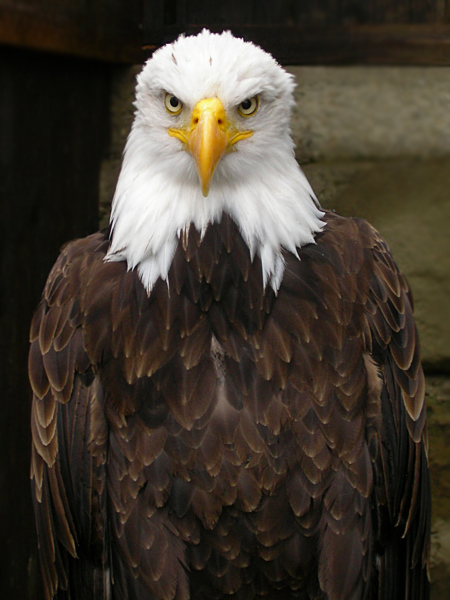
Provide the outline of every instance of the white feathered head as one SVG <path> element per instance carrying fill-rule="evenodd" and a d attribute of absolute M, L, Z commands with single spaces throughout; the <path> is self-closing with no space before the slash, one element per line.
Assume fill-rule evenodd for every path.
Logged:
<path fill-rule="evenodd" d="M 142 281 L 149 292 L 158 277 L 166 279 L 180 233 L 192 223 L 202 232 L 209 224 L 219 221 L 223 212 L 228 213 L 237 224 L 252 254 L 258 253 L 262 260 L 264 280 L 277 290 L 283 274 L 282 248 L 295 253 L 296 248 L 314 240 L 314 233 L 322 229 L 323 223 L 312 190 L 295 160 L 290 128 L 294 83 L 293 78 L 267 53 L 253 44 L 234 37 L 231 33 L 213 34 L 205 30 L 197 36 L 183 37 L 155 52 L 138 77 L 135 120 L 127 144 L 122 168 L 113 202 L 112 218 L 113 236 L 107 260 L 127 260 L 129 268 L 138 268 Z"/>

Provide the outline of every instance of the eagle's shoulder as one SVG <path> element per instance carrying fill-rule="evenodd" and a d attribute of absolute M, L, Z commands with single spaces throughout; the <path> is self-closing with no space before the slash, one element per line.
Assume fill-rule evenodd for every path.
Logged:
<path fill-rule="evenodd" d="M 314 243 L 309 244 L 298 250 L 299 261 L 291 259 L 287 260 L 288 269 L 294 270 L 298 274 L 306 270 L 310 281 L 315 280 L 318 287 L 326 287 L 330 280 L 335 278 L 340 285 L 340 289 L 333 288 L 339 298 L 342 294 L 346 301 L 364 305 L 366 315 L 372 328 L 380 330 L 379 340 L 384 349 L 388 346 L 393 336 L 406 326 L 414 327 L 413 310 L 413 298 L 407 279 L 398 266 L 386 241 L 379 232 L 367 221 L 361 218 L 345 217 L 330 211 L 325 211 L 324 216 L 325 228 L 316 235 Z M 418 346 L 416 338 L 411 332 L 409 338 L 410 351 Z M 402 367 L 408 367 L 406 359 Z M 400 319 L 401 323 L 395 320 Z"/>
<path fill-rule="evenodd" d="M 96 295 L 101 287 L 94 281 L 94 273 L 100 270 L 108 243 L 107 232 L 99 232 L 85 238 L 74 240 L 64 245 L 46 281 L 41 300 L 33 317 L 30 331 L 29 374 L 35 401 L 34 406 L 36 410 L 43 410 L 43 415 L 35 414 L 32 420 L 34 442 L 40 454 L 49 465 L 53 464 L 57 450 L 55 433 L 56 403 L 66 404 L 73 395 L 75 376 L 86 374 L 91 367 L 91 361 L 85 350 L 83 335 L 83 324 L 87 299 Z"/>
<path fill-rule="evenodd" d="M 370 294 L 375 268 L 375 255 L 376 231 L 364 220 L 343 217 L 333 212 L 325 211 L 323 219 L 325 224 L 323 230 L 316 235 L 314 241 L 298 249 L 296 254 L 285 252 L 285 271 L 278 295 L 276 312 L 289 317 L 295 310 L 295 306 L 302 306 L 301 310 L 310 326 L 308 337 L 324 338 L 324 345 L 334 339 L 336 347 L 341 348 L 344 338 L 362 338 L 366 322 L 365 311 Z"/>
<path fill-rule="evenodd" d="M 64 245 L 47 279 L 40 302 L 33 316 L 30 331 L 29 373 L 34 394 L 41 399 L 47 394 L 50 385 L 60 396 L 60 400 L 67 402 L 72 391 L 70 382 L 73 378 L 74 361 L 77 356 L 77 365 L 80 369 L 82 361 L 84 371 L 90 363 L 84 353 L 80 326 L 83 312 L 81 304 L 88 292 L 87 274 L 103 262 L 103 258 L 108 242 L 105 232 L 99 232 L 87 237 L 72 241 Z M 73 351 L 76 346 L 77 352 Z"/>
<path fill-rule="evenodd" d="M 86 237 L 73 240 L 63 245 L 59 255 L 52 268 L 46 281 L 39 306 L 34 316 L 31 329 L 31 336 L 36 335 L 36 328 L 40 326 L 40 320 L 42 309 L 45 313 L 49 307 L 56 305 L 60 306 L 74 301 L 79 295 L 81 286 L 87 269 L 91 269 L 103 261 L 109 243 L 107 231 L 100 231 Z"/>
<path fill-rule="evenodd" d="M 48 277 L 40 303 L 33 318 L 30 334 L 30 347 L 28 368 L 33 394 L 31 422 L 32 438 L 31 481 L 38 533 L 41 546 L 41 565 L 47 598 L 53 596 L 58 588 L 67 589 L 69 572 L 62 548 L 73 557 L 80 557 L 79 540 L 90 537 L 93 548 L 101 547 L 101 536 L 96 528 L 104 508 L 100 489 L 102 474 L 106 423 L 102 414 L 103 390 L 85 346 L 83 327 L 86 299 L 100 289 L 94 283 L 93 273 L 101 268 L 108 243 L 107 232 L 99 232 L 88 237 L 70 242 L 63 247 Z M 90 511 L 77 512 L 77 505 L 95 507 Z"/>

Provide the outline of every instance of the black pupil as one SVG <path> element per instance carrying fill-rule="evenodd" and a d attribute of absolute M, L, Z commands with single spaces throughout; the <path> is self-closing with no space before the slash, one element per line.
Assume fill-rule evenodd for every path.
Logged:
<path fill-rule="evenodd" d="M 243 110 L 249 110 L 251 108 L 252 104 L 251 100 L 250 99 L 246 99 L 246 100 L 242 102 L 241 106 Z"/>
<path fill-rule="evenodd" d="M 173 95 L 170 99 L 170 104 L 173 108 L 177 108 L 179 104 L 179 99 L 174 96 Z"/>

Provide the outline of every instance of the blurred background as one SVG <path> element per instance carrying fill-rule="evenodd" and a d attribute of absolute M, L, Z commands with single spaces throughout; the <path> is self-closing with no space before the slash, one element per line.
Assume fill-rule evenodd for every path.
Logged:
<path fill-rule="evenodd" d="M 27 377 L 28 327 L 48 273 L 64 242 L 90 233 L 107 224 L 110 204 L 120 167 L 121 156 L 132 119 L 135 75 L 154 49 L 184 33 L 196 33 L 206 26 L 215 31 L 227 29 L 264 47 L 297 78 L 296 105 L 292 126 L 299 160 L 323 206 L 344 214 L 365 217 L 384 234 L 413 289 L 427 381 L 431 470 L 433 490 L 432 600 L 446 600 L 450 590 L 450 168 L 450 0 L 287 0 L 214 3 L 182 0 L 95 0 L 0 0 L 0 240 L 1 246 L 0 333 L 0 556 L 0 596 L 17 600 L 41 599 L 36 543 L 29 484 L 30 432 L 29 428 L 30 394 Z"/>

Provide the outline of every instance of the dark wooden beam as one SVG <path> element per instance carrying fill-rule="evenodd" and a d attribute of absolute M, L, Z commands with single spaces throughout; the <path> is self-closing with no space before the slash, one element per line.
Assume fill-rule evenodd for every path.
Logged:
<path fill-rule="evenodd" d="M 23 0 L 0 0 L 0 44 L 45 51 L 118 63 L 136 63 L 142 61 L 141 44 L 141 33 L 142 11 L 141 0 L 97 0 L 93 3 L 82 0 Z"/>
<path fill-rule="evenodd" d="M 384 65 L 450 65 L 450 24 L 378 24 L 283 26 L 273 25 L 249 25 L 237 24 L 227 27 L 236 35 L 255 42 L 271 53 L 281 64 L 312 65 L 336 65 L 351 64 Z M 179 25 L 172 25 L 155 33 L 154 39 L 158 41 L 158 46 L 173 40 L 180 32 Z M 188 34 L 195 34 L 208 25 L 200 24 L 187 24 L 182 31 Z M 148 55 L 156 48 L 156 44 L 149 43 L 144 47 Z M 209 26 L 212 31 L 222 31 L 224 26 Z"/>
<path fill-rule="evenodd" d="M 31 393 L 27 375 L 28 335 L 31 317 L 39 301 L 46 278 L 62 244 L 76 237 L 84 236 L 96 230 L 98 222 L 98 192 L 100 167 L 109 139 L 109 115 L 111 66 L 104 63 L 29 51 L 4 46 L 0 50 L 0 150 L 0 379 L 3 385 L 0 406 L 0 581 L 1 597 L 17 600 L 42 600 L 29 478 L 31 438 L 30 423 Z"/>

